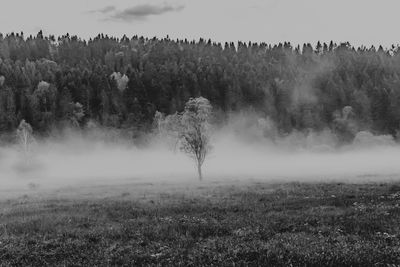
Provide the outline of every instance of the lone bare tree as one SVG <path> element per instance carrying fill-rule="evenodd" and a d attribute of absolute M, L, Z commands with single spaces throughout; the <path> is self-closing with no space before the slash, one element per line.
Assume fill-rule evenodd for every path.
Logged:
<path fill-rule="evenodd" d="M 157 132 L 162 135 L 166 134 L 166 136 L 172 140 L 174 151 L 177 146 L 181 149 L 180 150 L 190 156 L 195 161 L 200 181 L 203 177 L 202 170 L 202 166 L 212 147 L 210 143 L 210 125 L 209 121 L 212 113 L 212 107 L 209 101 L 203 97 L 199 97 L 197 98 L 190 98 L 185 105 L 185 110 L 181 113 L 177 113 L 166 116 L 159 112 L 156 112 L 154 119 Z"/>
<path fill-rule="evenodd" d="M 210 139 L 209 122 L 212 110 L 212 107 L 210 103 L 206 98 L 199 97 L 197 98 L 192 98 L 186 103 L 184 111 L 181 116 L 181 130 L 179 134 L 180 140 L 180 149 L 194 159 L 197 167 L 198 176 L 201 181 L 203 177 L 202 172 L 202 166 L 207 156 L 211 149 Z"/>
<path fill-rule="evenodd" d="M 29 158 L 31 150 L 31 145 L 34 141 L 33 136 L 33 130 L 30 124 L 28 123 L 24 120 L 22 120 L 19 125 L 17 129 L 17 135 L 18 141 L 21 147 L 24 154 L 24 157 L 25 161 L 29 162 Z"/>

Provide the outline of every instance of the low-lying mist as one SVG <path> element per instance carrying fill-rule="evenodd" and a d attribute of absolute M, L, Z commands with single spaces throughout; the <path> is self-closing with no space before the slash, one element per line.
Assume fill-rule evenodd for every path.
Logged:
<path fill-rule="evenodd" d="M 285 136 L 272 138 L 268 133 L 268 121 L 264 120 L 242 127 L 248 119 L 240 118 L 214 132 L 212 139 L 213 149 L 206 159 L 203 168 L 205 181 L 214 181 L 245 181 L 250 179 L 268 181 L 337 181 L 352 182 L 385 180 L 400 176 L 400 147 L 391 136 L 374 136 L 368 132 L 359 132 L 351 144 L 337 146 L 333 134 L 329 131 L 303 133 L 295 132 Z M 133 141 L 120 139 L 112 141 L 95 138 L 90 134 L 68 131 L 63 137 L 51 138 L 37 141 L 32 147 L 28 160 L 17 144 L 3 145 L 0 149 L 0 179 L 2 191 L 11 188 L 23 188 L 38 186 L 42 188 L 86 184 L 119 184 L 129 182 L 188 182 L 198 183 L 197 175 L 194 163 L 189 157 L 173 147 L 170 142 L 166 142 L 163 137 L 157 136 L 150 138 L 146 145 L 137 146 Z"/>

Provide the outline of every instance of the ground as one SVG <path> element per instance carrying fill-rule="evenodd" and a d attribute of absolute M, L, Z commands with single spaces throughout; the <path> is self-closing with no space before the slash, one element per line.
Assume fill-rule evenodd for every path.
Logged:
<path fill-rule="evenodd" d="M 40 185 L 30 184 L 26 192 L 10 195 L 4 194 L 0 201 L 0 266 L 166 266 L 247 266 L 400 266 L 400 183 L 394 182 L 368 183 L 279 183 L 254 181 L 250 182 L 199 183 L 129 183 L 112 186 L 83 186 L 41 190 Z"/>

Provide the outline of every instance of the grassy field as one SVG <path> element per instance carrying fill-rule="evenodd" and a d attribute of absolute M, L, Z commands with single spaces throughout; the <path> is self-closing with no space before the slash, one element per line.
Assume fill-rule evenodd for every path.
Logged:
<path fill-rule="evenodd" d="M 43 191 L 33 185 L 24 193 L 0 198 L 0 266 L 151 266 L 155 265 L 186 266 L 247 266 L 400 266 L 400 183 L 378 183 L 356 184 L 334 183 L 283 183 L 242 182 L 238 183 L 154 184 L 122 184 L 118 186 L 72 187 Z"/>

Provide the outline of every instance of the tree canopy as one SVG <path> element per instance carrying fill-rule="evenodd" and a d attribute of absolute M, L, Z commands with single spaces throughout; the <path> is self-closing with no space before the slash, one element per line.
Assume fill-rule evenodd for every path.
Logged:
<path fill-rule="evenodd" d="M 231 112 L 251 108 L 274 122 L 280 135 L 295 131 L 333 129 L 339 134 L 343 132 L 346 136 L 345 140 L 350 139 L 353 132 L 342 128 L 349 124 L 357 131 L 369 130 L 376 134 L 387 134 L 396 135 L 400 125 L 400 47 L 382 48 L 352 47 L 349 43 L 335 44 L 317 43 L 315 48 L 310 44 L 294 47 L 287 42 L 274 45 L 263 43 L 240 42 L 223 44 L 201 39 L 197 41 L 148 38 L 138 36 L 117 38 L 101 34 L 91 40 L 84 40 L 76 36 L 45 36 L 40 32 L 35 36 L 24 37 L 23 33 L 0 34 L 0 131 L 13 131 L 24 118 L 36 132 L 43 133 L 65 121 L 73 121 L 75 125 L 83 125 L 90 120 L 107 127 L 140 129 L 144 131 L 150 130 L 156 110 L 168 115 L 183 111 L 188 98 L 203 96 L 209 100 L 217 113 L 223 117 Z M 75 103 L 81 105 L 78 118 L 71 120 Z M 347 105 L 353 110 L 350 118 L 344 118 L 342 112 Z"/>

